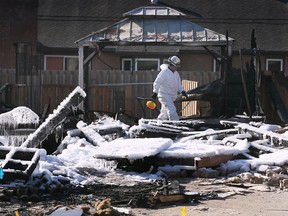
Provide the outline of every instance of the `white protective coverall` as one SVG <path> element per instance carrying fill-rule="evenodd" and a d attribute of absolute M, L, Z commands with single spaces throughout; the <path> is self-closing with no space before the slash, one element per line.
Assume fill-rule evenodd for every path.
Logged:
<path fill-rule="evenodd" d="M 161 65 L 161 69 L 162 69 L 157 76 L 153 84 L 153 92 L 157 93 L 158 99 L 161 104 L 161 108 L 160 113 L 158 117 L 159 120 L 179 120 L 179 118 L 174 102 L 176 100 L 178 92 L 182 93 L 183 89 L 179 73 L 176 71 L 171 71 L 168 67 L 168 65 Z"/>

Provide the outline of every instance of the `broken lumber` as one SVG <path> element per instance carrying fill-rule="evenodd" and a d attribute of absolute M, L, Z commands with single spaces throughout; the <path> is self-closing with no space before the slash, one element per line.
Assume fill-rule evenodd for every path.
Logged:
<path fill-rule="evenodd" d="M 239 130 L 239 133 L 244 133 L 248 132 L 253 136 L 259 139 L 269 139 L 270 142 L 272 146 L 288 146 L 288 138 L 283 135 L 284 134 L 280 134 L 270 131 L 265 131 L 256 127 L 252 126 L 248 124 L 240 124 L 235 127 L 236 128 Z"/>
<path fill-rule="evenodd" d="M 176 202 L 183 202 L 187 203 L 188 201 L 187 196 L 186 198 L 185 194 L 174 194 L 172 195 L 162 195 L 150 196 L 148 199 L 150 203 L 155 204 L 166 204 L 170 205 L 172 203 L 174 204 Z"/>
<path fill-rule="evenodd" d="M 86 96 L 86 93 L 78 86 L 71 92 L 67 98 L 63 100 L 57 108 L 57 109 L 53 111 L 53 114 L 49 115 L 47 119 L 42 123 L 38 129 L 28 136 L 28 137 L 21 146 L 22 147 L 38 147 L 41 143 L 42 141 L 46 139 L 53 129 L 61 123 L 73 109 L 75 107 L 79 105 L 83 100 Z"/>
<path fill-rule="evenodd" d="M 95 146 L 101 145 L 99 144 L 107 141 L 97 132 L 96 126 L 92 124 L 88 125 L 82 121 L 79 121 L 77 124 L 77 128 L 81 131 L 90 142 L 92 144 Z"/>
<path fill-rule="evenodd" d="M 264 142 L 264 144 L 268 143 L 264 141 L 263 143 L 263 139 L 262 141 L 261 139 L 262 145 L 259 140 L 257 141 L 251 142 L 250 145 L 251 146 L 259 150 L 267 152 L 275 152 L 279 150 L 279 149 L 274 148 L 267 146 L 263 145 Z"/>
<path fill-rule="evenodd" d="M 186 137 L 182 139 L 182 141 L 189 140 L 199 139 L 204 138 L 210 138 L 208 137 L 212 136 L 216 135 L 220 137 L 224 137 L 228 135 L 226 134 L 236 134 L 238 132 L 237 129 L 226 129 L 224 130 L 207 130 L 200 133 L 189 136 Z M 183 132 L 184 135 L 187 132 Z"/>
<path fill-rule="evenodd" d="M 167 120 L 149 119 L 140 119 L 139 121 L 139 125 L 144 124 L 149 124 L 153 123 L 155 125 L 160 126 L 164 124 L 169 125 L 171 125 L 171 129 L 173 125 L 174 127 L 175 125 L 175 129 L 198 128 L 202 126 L 203 123 L 204 125 L 204 121 L 200 120 L 189 120 L 171 121 Z M 181 127 L 183 128 L 180 128 Z"/>
<path fill-rule="evenodd" d="M 37 166 L 38 163 L 40 159 L 40 154 L 39 149 L 32 148 L 26 149 L 25 149 L 18 147 L 13 147 L 1 146 L 0 149 L 0 159 L 4 174 L 3 179 L 0 179 L 0 184 L 17 180 L 24 180 L 24 181 L 28 180 L 31 175 Z"/>
<path fill-rule="evenodd" d="M 220 120 L 219 119 L 215 119 L 211 118 L 209 119 L 182 119 L 178 121 L 163 120 L 153 119 L 140 119 L 139 121 L 139 125 L 144 124 L 152 124 L 160 126 L 165 125 L 171 125 L 171 127 L 175 127 L 175 129 L 179 129 L 184 130 L 190 129 L 198 130 L 204 127 L 207 128 L 208 128 L 226 129 L 228 127 L 227 126 L 222 124 Z M 230 125 L 229 128 L 232 128 Z"/>

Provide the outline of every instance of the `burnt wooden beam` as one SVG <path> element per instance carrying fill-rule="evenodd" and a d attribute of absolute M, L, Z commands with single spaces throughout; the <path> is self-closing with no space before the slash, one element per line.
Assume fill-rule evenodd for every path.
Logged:
<path fill-rule="evenodd" d="M 67 98 L 63 100 L 57 108 L 58 109 L 54 110 L 52 115 L 49 115 L 47 119 L 41 124 L 39 128 L 35 130 L 32 134 L 29 135 L 27 139 L 21 146 L 22 147 L 39 147 L 42 141 L 44 141 L 54 128 L 60 124 L 68 115 L 70 113 L 74 110 L 74 107 L 77 107 L 83 100 L 86 96 L 86 93 L 78 86 L 71 92 Z"/>
<path fill-rule="evenodd" d="M 183 127 L 185 128 L 198 128 L 202 126 L 205 122 L 202 120 L 185 120 L 175 121 L 163 120 L 163 121 L 156 119 L 140 119 L 139 121 L 139 125 L 146 124 L 150 125 L 152 124 L 155 126 L 171 125 L 171 127 L 175 127 L 173 128 L 177 130 L 181 129 L 182 131 Z"/>
<path fill-rule="evenodd" d="M 202 132 L 201 133 L 189 136 L 186 137 L 181 140 L 185 140 L 184 139 L 190 140 L 206 138 L 208 139 L 211 135 L 212 136 L 216 135 L 224 138 L 225 137 L 230 134 L 237 134 L 238 130 L 236 129 L 225 129 L 223 130 L 204 131 Z M 183 132 L 184 135 L 187 132 Z"/>
<path fill-rule="evenodd" d="M 288 146 L 288 138 L 281 134 L 276 133 L 271 131 L 266 131 L 250 125 L 246 124 L 239 124 L 235 127 L 239 130 L 240 133 L 244 133 L 248 132 L 249 133 L 253 136 L 259 139 L 268 139 L 272 146 Z"/>

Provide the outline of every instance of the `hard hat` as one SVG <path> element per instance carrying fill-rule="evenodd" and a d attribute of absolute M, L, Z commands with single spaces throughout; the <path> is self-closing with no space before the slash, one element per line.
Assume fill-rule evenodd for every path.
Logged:
<path fill-rule="evenodd" d="M 151 101 L 147 101 L 146 106 L 150 109 L 155 109 L 156 107 L 156 105 L 153 101 L 149 100 Z"/>
<path fill-rule="evenodd" d="M 180 59 L 176 56 L 172 56 L 168 58 L 168 62 L 173 65 L 177 67 L 180 67 L 180 63 L 181 63 Z"/>

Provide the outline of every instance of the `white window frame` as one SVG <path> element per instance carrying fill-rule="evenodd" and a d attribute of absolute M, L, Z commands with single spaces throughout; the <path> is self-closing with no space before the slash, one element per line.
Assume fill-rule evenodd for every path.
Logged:
<path fill-rule="evenodd" d="M 122 63 L 121 66 L 123 72 L 124 70 L 124 61 L 130 61 L 130 71 L 133 71 L 132 58 L 124 58 L 122 59 Z"/>
<path fill-rule="evenodd" d="M 266 70 L 270 70 L 268 69 L 269 63 L 269 62 L 273 61 L 276 62 L 280 62 L 280 71 L 283 71 L 283 59 L 269 58 L 267 58 L 266 61 L 266 67 L 265 65 Z"/>
<path fill-rule="evenodd" d="M 221 68 L 221 64 L 219 63 L 218 62 L 219 66 L 219 71 L 216 70 L 217 66 L 217 61 L 214 57 L 213 59 L 213 65 L 212 72 L 220 72 Z M 216 58 L 220 61 L 221 61 L 221 58 Z"/>
<path fill-rule="evenodd" d="M 160 59 L 158 58 L 136 58 L 135 61 L 135 71 L 138 71 L 138 61 L 142 61 L 140 60 L 145 61 L 150 61 L 148 60 L 153 61 L 157 61 L 157 68 L 160 68 Z"/>
<path fill-rule="evenodd" d="M 77 58 L 78 60 L 78 56 L 74 56 L 60 55 L 45 55 L 44 58 L 44 70 L 46 70 L 47 64 L 47 57 L 61 57 L 63 58 L 63 62 L 62 69 L 64 72 L 65 68 L 65 64 L 66 58 Z"/>

